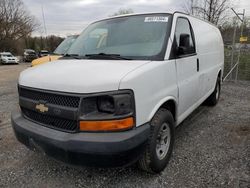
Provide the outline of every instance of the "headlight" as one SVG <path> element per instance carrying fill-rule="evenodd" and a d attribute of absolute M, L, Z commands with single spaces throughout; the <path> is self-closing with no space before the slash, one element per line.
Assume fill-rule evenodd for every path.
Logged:
<path fill-rule="evenodd" d="M 133 111 L 132 107 L 133 101 L 130 94 L 119 94 L 121 95 L 105 96 L 98 97 L 97 107 L 100 112 L 108 113 L 116 115 L 125 115 L 130 113 Z"/>
<path fill-rule="evenodd" d="M 133 127 L 135 122 L 135 109 L 133 92 L 129 90 L 127 91 L 122 91 L 115 93 L 116 92 L 102 94 L 84 98 L 82 101 L 81 105 L 80 126 L 80 130 L 87 131 L 112 131 L 129 129 Z"/>
<path fill-rule="evenodd" d="M 103 97 L 98 97 L 97 100 L 97 105 L 98 109 L 100 112 L 113 113 L 115 112 L 115 107 L 114 98 L 111 96 L 101 96 Z"/>

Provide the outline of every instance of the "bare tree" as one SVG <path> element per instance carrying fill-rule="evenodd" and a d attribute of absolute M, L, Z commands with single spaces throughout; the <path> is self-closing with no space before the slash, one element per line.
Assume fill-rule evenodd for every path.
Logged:
<path fill-rule="evenodd" d="M 188 4 L 184 7 L 184 11 L 185 11 L 193 15 L 197 16 L 214 24 L 218 25 L 225 17 L 225 12 L 230 8 L 231 0 L 188 0 L 187 3 Z"/>
<path fill-rule="evenodd" d="M 185 13 L 187 13 L 191 15 L 193 15 L 194 7 L 193 9 L 194 4 L 194 0 L 188 0 L 183 4 L 182 5 L 182 9 L 183 9 Z"/>
<path fill-rule="evenodd" d="M 48 50 L 49 52 L 53 52 L 56 48 L 64 39 L 64 38 L 58 36 L 52 35 L 45 37 L 39 36 L 41 37 L 29 37 L 25 38 L 25 47 L 29 49 L 32 49 L 36 51 L 44 50 Z"/>
<path fill-rule="evenodd" d="M 2 50 L 8 48 L 10 44 L 9 45 L 10 41 L 16 41 L 20 39 L 24 38 L 32 33 L 37 27 L 38 26 L 35 21 L 34 17 L 29 14 L 21 0 L 0 0 L 0 50 Z"/>
<path fill-rule="evenodd" d="M 132 9 L 119 9 L 118 11 L 111 15 L 111 16 L 115 16 L 127 14 L 130 14 L 134 12 Z"/>

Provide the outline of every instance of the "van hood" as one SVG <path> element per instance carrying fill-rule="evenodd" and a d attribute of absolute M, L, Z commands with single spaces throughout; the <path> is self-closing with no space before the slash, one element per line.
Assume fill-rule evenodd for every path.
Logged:
<path fill-rule="evenodd" d="M 150 61 L 112 60 L 87 60 L 60 60 L 53 62 L 51 62 L 30 68 L 27 69 L 20 74 L 19 81 L 19 85 L 29 87 L 57 91 L 76 93 L 88 93 L 118 90 L 120 83 L 121 79 L 130 72 L 143 65 Z"/>

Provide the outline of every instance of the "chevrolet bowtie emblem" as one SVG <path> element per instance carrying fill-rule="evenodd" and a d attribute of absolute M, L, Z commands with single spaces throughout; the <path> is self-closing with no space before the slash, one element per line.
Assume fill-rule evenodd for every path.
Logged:
<path fill-rule="evenodd" d="M 48 107 L 47 107 L 43 104 L 39 104 L 35 106 L 36 109 L 43 113 L 48 111 Z"/>

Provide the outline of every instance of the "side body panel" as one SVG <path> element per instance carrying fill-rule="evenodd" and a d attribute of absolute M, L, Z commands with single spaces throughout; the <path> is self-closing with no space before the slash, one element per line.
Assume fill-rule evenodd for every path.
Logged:
<path fill-rule="evenodd" d="M 200 67 L 200 73 L 199 84 L 200 88 L 199 93 L 199 99 L 203 98 L 205 96 L 209 93 L 210 94 L 212 93 L 215 87 L 217 77 L 220 70 L 222 71 L 222 72 L 221 76 L 223 74 L 224 62 L 224 47 L 221 35 L 219 29 L 214 26 L 210 24 L 195 18 L 191 17 L 190 16 L 190 21 L 193 27 L 194 32 L 196 40 L 198 59 L 199 57 Z"/>
<path fill-rule="evenodd" d="M 179 124 L 203 102 L 213 91 L 215 87 L 217 78 L 220 70 L 223 75 L 224 59 L 224 48 L 222 38 L 220 33 L 218 29 L 214 26 L 206 22 L 190 16 L 182 14 L 176 13 L 174 15 L 174 19 L 173 24 L 175 24 L 176 17 L 184 17 L 188 19 L 192 27 L 195 40 L 197 57 L 199 63 L 197 63 L 195 59 L 190 63 L 190 67 L 186 66 L 182 61 L 176 59 L 176 64 L 178 74 L 177 75 L 178 87 L 179 91 L 178 114 L 177 124 Z M 188 71 L 189 76 L 193 69 L 194 64 L 199 65 L 199 71 L 193 75 L 185 78 L 184 71 Z M 192 83 L 197 84 L 197 87 L 189 85 L 191 87 L 185 87 L 185 83 L 188 83 L 188 81 L 193 79 L 197 79 Z M 192 93 L 196 99 L 190 103 L 190 98 L 184 95 L 190 96 Z M 174 31 L 172 31 L 171 36 L 173 41 L 174 37 Z M 183 98 L 180 97 L 183 96 Z"/>
<path fill-rule="evenodd" d="M 178 93 L 176 82 L 176 74 L 175 59 L 170 61 L 153 61 L 136 69 L 129 73 L 121 80 L 120 84 L 119 89 L 132 89 L 135 95 L 136 109 L 136 125 L 139 126 L 145 123 L 150 121 L 155 113 L 159 108 L 163 104 L 168 100 L 172 100 L 177 101 Z"/>

